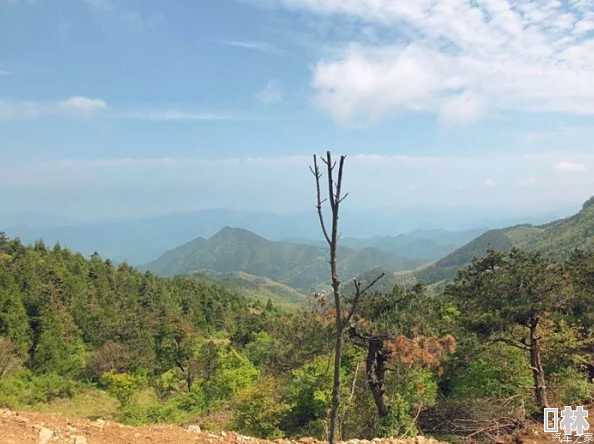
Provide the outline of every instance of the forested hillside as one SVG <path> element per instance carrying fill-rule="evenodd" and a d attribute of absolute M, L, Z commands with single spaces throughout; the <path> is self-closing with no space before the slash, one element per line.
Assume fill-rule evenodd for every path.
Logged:
<path fill-rule="evenodd" d="M 334 312 L 323 295 L 306 308 L 286 313 L 270 301 L 263 305 L 196 277 L 160 278 L 125 265 L 116 266 L 94 254 L 89 260 L 58 245 L 49 248 L 40 241 L 28 247 L 3 235 L 0 239 L 0 407 L 66 412 L 71 415 L 112 419 L 129 424 L 198 424 L 208 429 L 227 429 L 262 437 L 324 437 L 332 384 L 332 356 Z M 488 440 L 492 433 L 506 434 L 518 429 L 525 419 L 545 405 L 574 405 L 592 399 L 592 358 L 594 315 L 592 275 L 594 271 L 594 253 L 573 252 L 564 264 L 534 253 L 491 251 L 462 270 L 441 295 L 413 282 L 390 288 L 394 280 L 364 296 L 347 332 L 341 371 L 344 380 L 339 432 L 342 439 L 426 434 L 456 441 L 471 434 Z M 379 270 L 362 275 L 367 281 Z M 537 334 L 539 341 L 528 341 Z"/>
<path fill-rule="evenodd" d="M 527 251 L 539 251 L 559 260 L 566 260 L 575 248 L 590 249 L 594 244 L 594 197 L 584 203 L 581 211 L 570 217 L 539 226 L 523 225 L 488 231 L 435 263 L 435 265 L 415 274 L 417 278 L 427 283 L 431 283 L 454 277 L 458 269 L 470 263 L 473 257 L 480 257 L 486 254 L 488 248 L 510 251 L 514 246 Z"/>
<path fill-rule="evenodd" d="M 206 241 L 200 238 L 166 253 L 159 259 L 142 267 L 159 275 L 166 276 L 182 275 L 203 270 L 226 273 L 233 272 L 243 272 L 253 275 L 266 277 L 296 289 L 301 289 L 308 292 L 313 288 L 327 286 L 329 269 L 327 248 L 305 245 L 269 241 L 244 229 L 226 227 Z M 357 250 L 342 248 L 339 253 L 342 274 L 348 279 L 356 277 L 360 272 L 379 267 L 394 271 L 414 269 L 424 261 L 397 257 L 373 248 Z"/>

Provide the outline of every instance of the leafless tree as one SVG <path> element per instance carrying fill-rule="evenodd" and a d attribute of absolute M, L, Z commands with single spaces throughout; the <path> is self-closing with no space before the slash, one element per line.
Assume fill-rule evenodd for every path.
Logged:
<path fill-rule="evenodd" d="M 321 182 L 322 174 L 318 164 L 318 156 L 313 156 L 313 165 L 310 169 L 315 178 L 317 195 L 317 212 L 322 231 L 330 249 L 330 262 L 335 311 L 336 340 L 334 349 L 335 353 L 333 380 L 332 401 L 329 420 L 330 424 L 328 438 L 329 444 L 335 444 L 336 424 L 340 402 L 340 372 L 342 356 L 344 333 L 345 329 L 349 324 L 354 314 L 361 297 L 383 277 L 383 273 L 364 288 L 357 279 L 354 280 L 355 294 L 349 308 L 343 312 L 341 292 L 341 282 L 339 277 L 337 252 L 339 237 L 338 226 L 340 205 L 349 194 L 342 194 L 342 185 L 344 164 L 346 156 L 341 156 L 338 165 L 338 171 L 336 179 L 334 173 L 337 164 L 332 159 L 332 154 L 328 151 L 325 158 L 320 158 L 326 166 L 327 172 L 328 198 L 322 200 Z M 329 231 L 324 218 L 322 205 L 329 201 L 332 221 Z"/>

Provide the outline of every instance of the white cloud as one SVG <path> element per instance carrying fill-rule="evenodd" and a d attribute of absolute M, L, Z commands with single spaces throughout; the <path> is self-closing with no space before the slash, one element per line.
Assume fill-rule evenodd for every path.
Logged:
<path fill-rule="evenodd" d="M 588 168 L 584 164 L 575 162 L 562 161 L 554 166 L 554 169 L 564 172 L 579 172 L 584 171 Z"/>
<path fill-rule="evenodd" d="M 487 187 L 491 188 L 495 187 L 496 183 L 491 179 L 487 179 L 484 181 L 484 185 Z"/>
<path fill-rule="evenodd" d="M 396 111 L 424 111 L 438 114 L 444 121 L 472 122 L 489 112 L 506 111 L 594 114 L 594 33 L 587 33 L 593 23 L 592 2 L 574 0 L 569 8 L 566 2 L 529 0 L 486 0 L 479 2 L 464 0 L 420 0 L 407 2 L 390 0 L 271 0 L 277 4 L 326 16 L 355 18 L 364 28 L 372 26 L 379 30 L 399 30 L 400 35 L 375 46 L 350 44 L 340 56 L 319 61 L 314 70 L 313 81 L 318 104 L 339 121 L 376 120 Z"/>
<path fill-rule="evenodd" d="M 115 108 L 109 107 L 105 101 L 101 99 L 77 96 L 61 101 L 13 101 L 0 99 L 0 120 L 27 120 L 45 117 L 61 117 L 82 116 L 88 118 L 95 116 L 112 119 L 175 122 L 237 120 L 265 120 L 260 116 L 229 111 L 218 111 L 194 109 L 160 108 L 137 109 Z"/>
<path fill-rule="evenodd" d="M 281 55 L 285 52 L 271 44 L 264 42 L 247 41 L 233 40 L 228 41 L 223 41 L 222 43 L 229 46 L 241 48 L 250 50 L 270 54 Z"/>
<path fill-rule="evenodd" d="M 65 101 L 60 103 L 60 108 L 70 111 L 78 111 L 86 113 L 107 108 L 106 102 L 100 99 L 93 99 L 81 96 L 72 97 Z"/>
<path fill-rule="evenodd" d="M 128 110 L 116 112 L 112 115 L 113 118 L 120 119 L 172 122 L 197 121 L 220 121 L 243 120 L 262 120 L 262 117 L 230 112 L 222 112 L 203 110 L 193 110 L 169 108 L 171 109 L 148 109 Z"/>
<path fill-rule="evenodd" d="M 0 76 L 4 76 L 12 74 L 11 73 L 11 72 L 4 70 L 0 70 Z"/>
<path fill-rule="evenodd" d="M 282 92 L 280 86 L 278 82 L 274 80 L 269 80 L 265 88 L 256 94 L 257 99 L 265 103 L 271 104 L 272 103 L 278 102 L 282 100 Z"/>

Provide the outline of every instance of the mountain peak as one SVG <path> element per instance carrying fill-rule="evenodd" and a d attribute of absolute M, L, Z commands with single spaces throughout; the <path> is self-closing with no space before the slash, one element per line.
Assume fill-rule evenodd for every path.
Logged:
<path fill-rule="evenodd" d="M 252 232 L 242 228 L 233 227 L 229 226 L 226 226 L 210 238 L 210 240 L 216 240 L 231 239 L 237 241 L 250 241 L 259 240 L 257 241 L 265 240 L 264 238 Z"/>

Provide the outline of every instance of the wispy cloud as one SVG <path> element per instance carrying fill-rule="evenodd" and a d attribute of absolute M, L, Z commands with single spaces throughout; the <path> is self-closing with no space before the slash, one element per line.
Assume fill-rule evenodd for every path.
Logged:
<path fill-rule="evenodd" d="M 11 72 L 4 70 L 0 70 L 0 76 L 4 76 L 11 75 Z"/>
<path fill-rule="evenodd" d="M 262 116 L 233 112 L 226 112 L 202 110 L 188 110 L 171 108 L 169 109 L 145 109 L 131 110 L 118 112 L 112 115 L 113 118 L 135 120 L 160 121 L 169 121 L 173 122 L 178 121 L 222 121 L 245 120 L 268 120 Z"/>
<path fill-rule="evenodd" d="M 222 43 L 229 46 L 241 48 L 264 53 L 276 55 L 282 55 L 286 52 L 269 43 L 263 42 L 252 41 L 232 40 L 223 40 Z"/>
<path fill-rule="evenodd" d="M 347 17 L 381 32 L 398 29 L 399 33 L 383 32 L 388 36 L 373 44 L 353 34 L 350 42 L 338 57 L 324 57 L 314 68 L 312 84 L 316 92 L 316 103 L 340 122 L 375 121 L 396 112 L 434 112 L 445 122 L 471 123 L 484 116 L 502 111 L 517 111 L 529 113 L 550 112 L 594 115 L 594 48 L 594 13 L 591 2 L 575 2 L 524 0 L 491 0 L 480 2 L 461 0 L 443 0 L 400 2 L 389 0 L 270 0 L 291 9 L 298 9 L 336 20 Z"/>
<path fill-rule="evenodd" d="M 262 116 L 231 111 L 219 111 L 196 109 L 160 108 L 145 108 L 133 109 L 110 107 L 103 99 L 80 96 L 75 96 L 65 100 L 57 101 L 13 101 L 0 99 L 0 120 L 28 120 L 46 117 L 83 117 L 87 118 L 96 117 L 111 119 L 172 122 L 209 121 L 270 120 Z"/>
<path fill-rule="evenodd" d="M 575 162 L 562 161 L 554 166 L 554 170 L 555 169 L 562 172 L 581 172 L 587 170 L 587 166 L 581 163 Z"/>
<path fill-rule="evenodd" d="M 60 103 L 59 106 L 62 109 L 70 111 L 80 111 L 86 113 L 107 108 L 106 102 L 100 99 L 94 99 L 82 96 L 76 96 L 70 98 L 67 100 Z"/>
<path fill-rule="evenodd" d="M 265 88 L 256 94 L 257 99 L 265 103 L 269 104 L 277 102 L 282 101 L 282 93 L 281 88 L 277 80 L 269 80 Z"/>
<path fill-rule="evenodd" d="M 21 120 L 34 119 L 49 116 L 82 116 L 89 117 L 106 109 L 108 105 L 102 100 L 80 96 L 76 96 L 62 101 L 20 101 L 4 100 L 0 99 L 0 120 Z"/>

